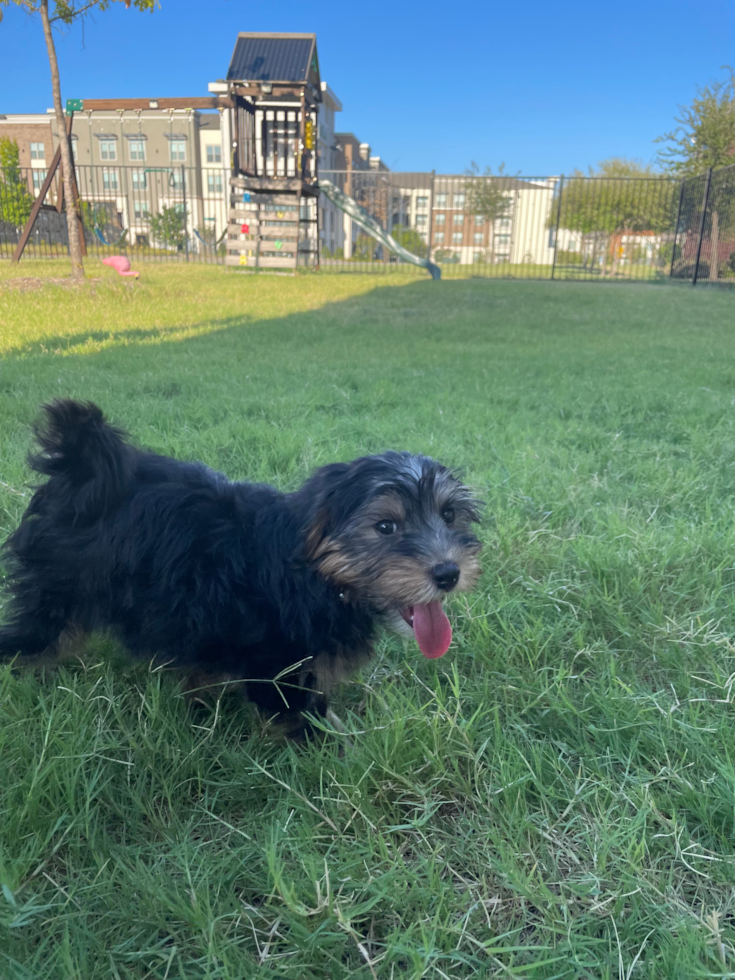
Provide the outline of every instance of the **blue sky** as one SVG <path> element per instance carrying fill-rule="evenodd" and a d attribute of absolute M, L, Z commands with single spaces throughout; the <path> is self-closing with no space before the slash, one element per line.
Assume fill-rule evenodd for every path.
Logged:
<path fill-rule="evenodd" d="M 316 31 L 322 74 L 345 105 L 339 127 L 370 143 L 392 169 L 462 172 L 471 160 L 533 175 L 565 173 L 615 154 L 651 161 L 657 149 L 652 139 L 672 126 L 678 104 L 690 101 L 697 85 L 722 76 L 721 66 L 735 62 L 735 4 L 730 0 L 707 0 L 705 17 L 696 0 L 659 2 L 619 0 L 615 5 L 575 0 L 558 5 L 529 0 L 519 5 L 471 1 L 455 5 L 433 2 L 309 4 L 287 0 L 259 4 L 242 0 L 161 0 L 161 8 L 151 15 L 125 10 L 122 4 L 57 37 L 64 98 L 207 94 L 207 82 L 225 76 L 237 31 Z M 41 26 L 11 4 L 0 23 L 0 112 L 38 112 L 51 105 L 50 79 Z"/>

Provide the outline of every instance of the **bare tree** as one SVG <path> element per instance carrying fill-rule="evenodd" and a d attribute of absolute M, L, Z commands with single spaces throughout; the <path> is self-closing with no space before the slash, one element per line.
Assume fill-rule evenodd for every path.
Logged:
<path fill-rule="evenodd" d="M 66 122 L 62 102 L 59 70 L 53 34 L 54 24 L 71 25 L 94 10 L 104 11 L 113 3 L 123 2 L 126 8 L 133 6 L 140 11 L 154 9 L 155 0 L 85 0 L 54 0 L 53 14 L 49 10 L 49 0 L 0 0 L 0 6 L 8 6 L 11 2 L 25 10 L 30 15 L 39 15 L 43 26 L 51 74 L 53 102 L 60 149 L 70 255 L 73 278 L 84 278 L 78 215 L 73 190 L 72 170 L 73 164 L 70 142 L 66 134 Z"/>

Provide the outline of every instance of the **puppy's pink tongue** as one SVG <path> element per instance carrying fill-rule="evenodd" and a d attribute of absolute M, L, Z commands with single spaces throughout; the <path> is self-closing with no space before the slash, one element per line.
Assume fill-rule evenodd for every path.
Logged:
<path fill-rule="evenodd" d="M 426 604 L 413 606 L 413 627 L 418 645 L 424 655 L 428 658 L 434 659 L 443 656 L 451 644 L 452 636 L 452 628 L 440 602 L 436 601 Z"/>

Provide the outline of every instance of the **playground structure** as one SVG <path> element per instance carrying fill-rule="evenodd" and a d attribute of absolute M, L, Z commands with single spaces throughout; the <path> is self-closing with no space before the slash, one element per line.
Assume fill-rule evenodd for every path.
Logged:
<path fill-rule="evenodd" d="M 316 39 L 314 34 L 239 34 L 224 85 L 233 105 L 231 117 L 232 146 L 230 216 L 225 263 L 241 267 L 292 270 L 299 266 L 317 266 L 319 261 L 317 124 L 319 105 L 322 99 Z"/>
<path fill-rule="evenodd" d="M 382 246 L 398 257 L 428 270 L 435 279 L 440 275 L 438 267 L 408 251 L 390 236 L 388 223 L 369 214 L 346 193 L 328 182 L 320 187 L 317 146 L 318 116 L 322 93 L 315 34 L 239 33 L 225 81 L 211 84 L 209 97 L 68 100 L 66 138 L 71 142 L 74 113 L 113 112 L 122 115 L 127 111 L 192 112 L 199 109 L 225 111 L 231 139 L 226 227 L 218 239 L 210 241 L 188 224 L 185 168 L 165 167 L 172 183 L 182 188 L 182 238 L 213 254 L 224 245 L 226 265 L 250 269 L 294 270 L 298 267 L 317 267 L 320 260 L 319 205 L 320 188 L 336 207 L 342 210 Z M 86 254 L 83 220 L 88 234 L 105 248 L 121 248 L 135 244 L 133 231 L 117 223 L 100 225 L 99 215 L 110 204 L 81 205 L 76 172 L 72 179 L 83 253 Z M 60 152 L 58 147 L 12 257 L 19 261 L 42 211 L 64 212 Z M 55 204 L 45 203 L 52 186 L 58 187 Z M 148 168 L 145 175 L 163 168 Z M 109 179 L 117 184 L 117 171 Z"/>

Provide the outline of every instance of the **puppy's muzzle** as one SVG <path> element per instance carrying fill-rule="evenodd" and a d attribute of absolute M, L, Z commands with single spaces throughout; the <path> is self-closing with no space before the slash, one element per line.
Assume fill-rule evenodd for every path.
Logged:
<path fill-rule="evenodd" d="M 431 570 L 431 577 L 437 588 L 445 592 L 452 591 L 459 581 L 460 575 L 460 568 L 455 562 L 445 561 L 434 565 Z"/>

